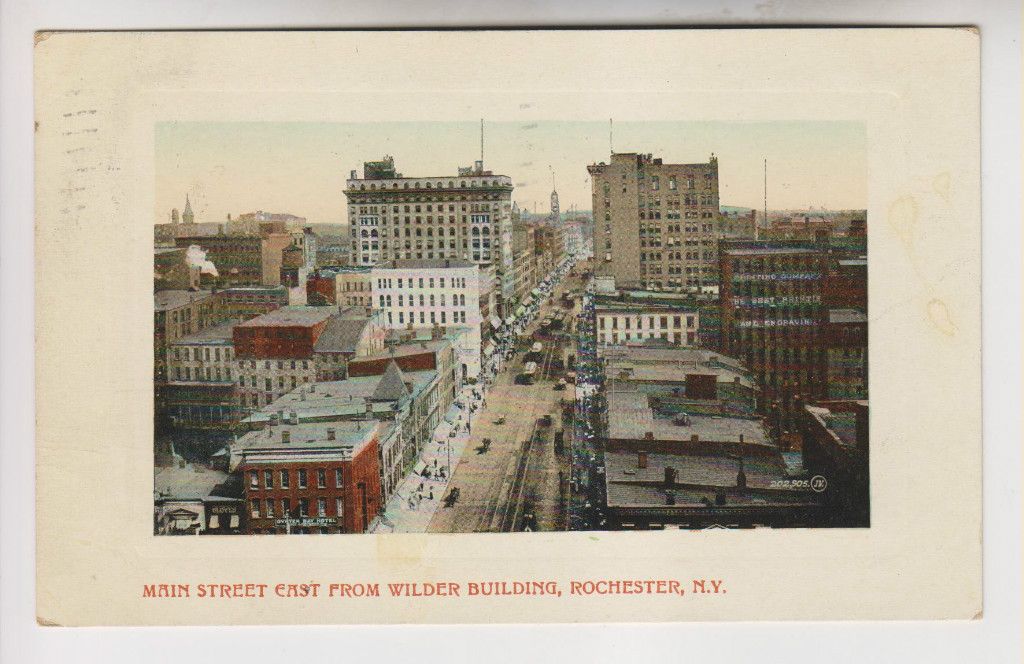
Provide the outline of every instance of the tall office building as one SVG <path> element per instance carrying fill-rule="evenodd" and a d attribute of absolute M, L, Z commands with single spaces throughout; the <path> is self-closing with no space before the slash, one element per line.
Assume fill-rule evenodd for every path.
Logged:
<path fill-rule="evenodd" d="M 681 290 L 696 290 L 717 285 L 717 226 L 719 215 L 719 186 L 717 158 L 713 154 L 708 162 L 691 164 L 667 164 L 649 154 L 615 153 L 608 164 L 603 162 L 587 167 L 592 179 L 593 209 L 595 227 L 594 254 L 604 273 L 613 276 L 619 286 Z"/>
<path fill-rule="evenodd" d="M 406 177 L 396 171 L 393 158 L 387 155 L 380 161 L 364 163 L 363 177 L 352 171 L 346 185 L 352 257 L 355 265 L 372 266 L 382 261 L 399 260 L 459 259 L 471 261 L 489 272 L 492 268 L 500 284 L 500 307 L 511 302 L 515 289 L 511 230 L 512 178 L 484 170 L 482 161 L 476 161 L 473 167 L 459 168 L 456 175 Z"/>

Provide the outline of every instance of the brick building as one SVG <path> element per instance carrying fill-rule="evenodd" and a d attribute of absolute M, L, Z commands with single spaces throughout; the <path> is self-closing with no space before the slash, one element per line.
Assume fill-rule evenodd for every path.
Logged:
<path fill-rule="evenodd" d="M 803 464 L 808 473 L 826 479 L 822 496 L 829 508 L 829 525 L 839 527 L 866 527 L 870 526 L 869 439 L 869 402 L 856 400 L 829 400 L 802 405 L 799 425 L 803 441 Z"/>
<path fill-rule="evenodd" d="M 719 187 L 718 162 L 714 154 L 707 163 L 667 164 L 649 154 L 613 153 L 608 164 L 603 162 L 588 166 L 592 181 L 594 228 L 594 255 L 601 266 L 601 273 L 613 276 L 621 288 L 660 288 L 699 290 L 717 285 L 717 245 L 719 217 Z"/>
<path fill-rule="evenodd" d="M 306 283 L 307 303 L 317 305 L 338 304 L 337 297 L 337 274 L 332 271 L 321 271 L 317 270 L 307 276 Z"/>
<path fill-rule="evenodd" d="M 374 421 L 320 423 L 279 423 L 246 435 L 237 445 L 248 513 L 248 530 L 249 534 L 365 533 L 381 509 L 380 473 L 377 447 L 381 432 L 387 425 Z"/>
<path fill-rule="evenodd" d="M 223 286 L 250 286 L 254 285 L 275 286 L 281 284 L 282 253 L 292 242 L 291 235 L 283 232 L 268 232 L 257 235 L 214 235 L 183 237 L 176 239 L 176 246 L 186 248 L 192 245 L 197 245 L 206 252 L 207 259 L 213 262 L 219 272 L 218 283 Z"/>

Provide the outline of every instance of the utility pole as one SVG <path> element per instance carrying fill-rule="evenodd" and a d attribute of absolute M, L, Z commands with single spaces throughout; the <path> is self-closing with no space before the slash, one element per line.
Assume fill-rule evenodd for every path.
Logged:
<path fill-rule="evenodd" d="M 484 120 L 485 119 L 481 118 L 480 123 L 480 156 L 481 164 L 483 164 L 484 158 Z"/>

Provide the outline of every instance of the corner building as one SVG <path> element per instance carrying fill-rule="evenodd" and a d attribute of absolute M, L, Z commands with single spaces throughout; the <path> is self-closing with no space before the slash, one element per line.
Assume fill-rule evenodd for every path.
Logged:
<path fill-rule="evenodd" d="M 593 208 L 595 229 L 594 254 L 602 274 L 614 276 L 618 287 L 699 290 L 717 285 L 717 225 L 719 221 L 719 184 L 717 159 L 713 154 L 708 163 L 666 164 L 649 154 L 617 153 L 611 155 L 611 164 L 602 162 L 588 167 L 592 182 Z"/>
<path fill-rule="evenodd" d="M 353 170 L 346 184 L 352 258 L 357 266 L 368 266 L 391 260 L 458 259 L 470 261 L 480 266 L 482 272 L 493 270 L 500 285 L 499 309 L 503 312 L 513 298 L 515 285 L 512 247 L 511 200 L 513 185 L 511 178 L 484 170 L 482 161 L 476 161 L 473 167 L 459 168 L 456 175 L 405 177 L 396 171 L 393 158 L 385 157 L 382 161 L 364 163 L 364 178 L 359 178 Z"/>

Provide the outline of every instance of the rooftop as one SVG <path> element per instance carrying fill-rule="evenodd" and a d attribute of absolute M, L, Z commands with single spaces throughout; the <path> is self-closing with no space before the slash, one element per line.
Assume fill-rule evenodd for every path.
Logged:
<path fill-rule="evenodd" d="M 272 416 L 277 414 L 280 421 L 285 421 L 294 413 L 299 422 L 322 421 L 356 416 L 368 413 L 386 415 L 395 412 L 397 399 L 384 400 L 384 395 L 378 394 L 378 389 L 385 376 L 370 376 L 350 377 L 340 381 L 326 381 L 298 387 L 246 418 L 243 422 L 250 424 L 262 424 L 270 421 Z M 401 378 L 411 386 L 407 394 L 415 398 L 435 380 L 437 372 L 433 370 L 404 372 Z"/>
<path fill-rule="evenodd" d="M 233 453 L 244 456 L 251 452 L 282 451 L 337 450 L 343 458 L 350 459 L 355 456 L 378 435 L 388 430 L 392 425 L 372 420 L 360 420 L 348 422 L 314 422 L 273 426 L 247 433 L 231 445 Z"/>
<path fill-rule="evenodd" d="M 154 293 L 154 303 L 156 311 L 163 311 L 180 308 L 189 304 L 195 302 L 205 299 L 211 296 L 211 291 L 207 290 L 162 290 Z"/>
<path fill-rule="evenodd" d="M 325 352 L 354 353 L 365 328 L 369 323 L 369 319 L 363 318 L 347 318 L 340 316 L 334 316 L 329 319 L 327 324 L 314 345 L 314 352 Z"/>
<path fill-rule="evenodd" d="M 867 323 L 868 319 L 867 314 L 861 311 L 854 309 L 829 309 L 829 323 Z"/>
<path fill-rule="evenodd" d="M 203 329 L 198 332 L 178 338 L 172 345 L 198 345 L 209 344 L 213 345 L 233 342 L 233 330 L 236 323 L 230 322 L 219 325 Z"/>
<path fill-rule="evenodd" d="M 154 467 L 154 494 L 162 499 L 200 500 L 209 496 L 214 489 L 228 478 L 228 474 L 224 472 L 210 469 L 199 465 L 187 464 L 183 467 L 177 465 Z"/>
<path fill-rule="evenodd" d="M 379 262 L 374 266 L 373 270 L 394 269 L 465 269 L 476 268 L 477 264 L 468 260 L 456 259 L 398 259 Z"/>
<path fill-rule="evenodd" d="M 708 441 L 738 443 L 742 439 L 744 444 L 774 447 L 759 420 L 743 417 L 688 414 L 688 425 L 677 425 L 672 418 L 655 413 L 649 402 L 649 394 L 632 390 L 612 391 L 607 394 L 608 426 L 608 435 L 610 439 L 633 440 L 644 440 L 647 433 L 652 433 L 654 441 L 691 441 L 693 436 L 698 436 L 699 441 Z"/>
<path fill-rule="evenodd" d="M 337 312 L 337 308 L 331 307 L 297 306 L 285 306 L 236 325 L 241 328 L 258 327 L 291 327 L 296 326 L 307 327 L 321 323 Z"/>

